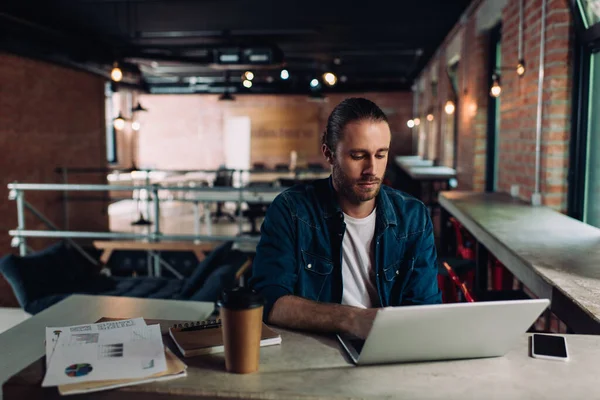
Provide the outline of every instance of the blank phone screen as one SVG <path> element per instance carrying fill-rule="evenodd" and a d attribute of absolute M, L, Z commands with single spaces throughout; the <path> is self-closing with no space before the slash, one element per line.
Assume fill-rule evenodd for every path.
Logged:
<path fill-rule="evenodd" d="M 558 336 L 554 336 L 538 334 L 533 334 L 533 352 L 538 355 L 542 355 L 554 357 L 567 358 L 567 351 L 564 337 Z"/>

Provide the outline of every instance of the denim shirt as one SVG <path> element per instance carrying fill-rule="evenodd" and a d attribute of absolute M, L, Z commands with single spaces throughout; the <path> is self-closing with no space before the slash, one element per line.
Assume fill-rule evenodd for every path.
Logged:
<path fill-rule="evenodd" d="M 294 186 L 278 195 L 269 208 L 261 228 L 261 235 L 252 268 L 252 276 L 248 284 L 265 297 L 264 318 L 265 322 L 275 302 L 284 295 L 294 295 L 320 302 L 341 303 L 343 286 L 342 277 L 342 242 L 345 231 L 344 217 L 336 198 L 336 193 L 330 177 L 307 184 Z M 431 219 L 425 205 L 415 198 L 383 185 L 376 199 L 376 223 L 373 241 L 374 245 L 375 281 L 380 307 L 441 303 L 441 295 L 437 283 L 437 258 Z"/>

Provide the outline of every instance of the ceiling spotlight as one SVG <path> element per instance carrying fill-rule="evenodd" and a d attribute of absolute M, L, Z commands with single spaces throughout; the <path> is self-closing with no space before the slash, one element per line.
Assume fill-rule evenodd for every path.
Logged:
<path fill-rule="evenodd" d="M 315 88 L 319 86 L 319 82 L 318 79 L 315 78 L 311 80 L 310 85 L 313 88 Z"/>
<path fill-rule="evenodd" d="M 415 118 L 414 120 L 414 124 L 415 126 L 419 126 L 421 122 L 420 119 L 421 118 Z"/>
<path fill-rule="evenodd" d="M 445 105 L 445 110 L 446 114 L 450 115 L 454 114 L 455 110 L 455 105 L 453 101 L 449 100 L 448 100 Z"/>
<path fill-rule="evenodd" d="M 119 112 L 118 116 L 113 120 L 113 125 L 116 130 L 120 130 L 124 129 L 125 125 L 125 120 L 120 112 Z"/>
<path fill-rule="evenodd" d="M 336 84 L 337 80 L 337 79 L 336 75 L 330 72 L 326 72 L 323 76 L 323 79 L 326 84 L 330 86 L 334 86 Z"/>
<path fill-rule="evenodd" d="M 493 77 L 493 82 L 492 86 L 490 90 L 490 95 L 496 98 L 497 98 L 501 95 L 502 89 L 500 85 L 500 79 L 498 75 L 494 74 Z"/>
<path fill-rule="evenodd" d="M 524 75 L 526 70 L 525 68 L 525 64 L 524 60 L 520 60 L 517 66 L 517 67 L 516 71 L 519 76 L 523 76 Z"/>
<path fill-rule="evenodd" d="M 340 65 L 341 63 L 341 59 L 338 57 L 337 57 L 333 59 L 334 64 L 336 65 Z"/>
<path fill-rule="evenodd" d="M 267 76 L 266 80 L 268 83 L 272 83 L 274 80 L 275 79 L 271 76 Z"/>
<path fill-rule="evenodd" d="M 434 118 L 433 114 L 428 114 L 426 118 L 427 118 L 427 121 L 431 122 L 435 119 Z"/>
<path fill-rule="evenodd" d="M 138 121 L 134 121 L 131 126 L 133 131 L 138 131 L 140 130 L 140 126 L 141 126 L 139 122 Z"/>
<path fill-rule="evenodd" d="M 347 76 L 343 75 L 341 76 L 340 77 L 340 82 L 344 83 L 347 82 L 347 78 L 348 80 Z"/>
<path fill-rule="evenodd" d="M 407 126 L 410 128 L 413 128 L 415 125 L 414 120 L 410 119 L 412 120 L 408 120 L 407 122 Z"/>
<path fill-rule="evenodd" d="M 254 76 L 253 72 L 249 71 L 246 71 L 244 74 L 244 78 L 249 81 L 252 81 L 254 77 Z"/>
<path fill-rule="evenodd" d="M 123 74 L 120 68 L 119 67 L 117 62 L 116 61 L 113 65 L 113 68 L 111 72 L 111 79 L 116 82 L 120 82 L 122 80 L 123 76 Z"/>
<path fill-rule="evenodd" d="M 289 77 L 290 76 L 288 70 L 284 69 L 282 70 L 281 71 L 280 76 L 282 80 L 287 80 Z"/>
<path fill-rule="evenodd" d="M 249 80 L 244 80 L 243 82 L 243 86 L 247 88 L 251 88 L 252 86 L 252 82 Z"/>

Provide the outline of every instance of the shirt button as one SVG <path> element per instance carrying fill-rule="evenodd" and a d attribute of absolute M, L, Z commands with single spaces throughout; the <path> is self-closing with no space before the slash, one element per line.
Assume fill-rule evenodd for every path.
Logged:
<path fill-rule="evenodd" d="M 307 267 L 309 269 L 313 268 L 312 267 L 312 264 L 308 264 Z"/>

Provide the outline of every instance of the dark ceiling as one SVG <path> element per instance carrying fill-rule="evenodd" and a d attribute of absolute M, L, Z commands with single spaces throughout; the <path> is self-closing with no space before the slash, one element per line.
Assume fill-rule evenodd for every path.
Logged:
<path fill-rule="evenodd" d="M 469 4 L 471 0 L 374 0 L 358 2 L 347 0 L 252 0 L 47 0 L 43 2 L 27 0 L 4 0 L 0 6 L 0 49 L 81 68 L 107 76 L 114 61 L 119 61 L 125 72 L 124 83 L 137 86 L 153 93 L 217 93 L 225 91 L 264 93 L 310 93 L 309 81 L 331 71 L 341 78 L 333 88 L 321 86 L 324 92 L 406 90 Z M 241 86 L 241 75 L 249 68 L 255 73 L 252 89 Z M 227 65 L 220 56 L 234 54 L 239 60 Z M 290 78 L 285 81 L 280 79 L 281 68 L 289 70 Z"/>

